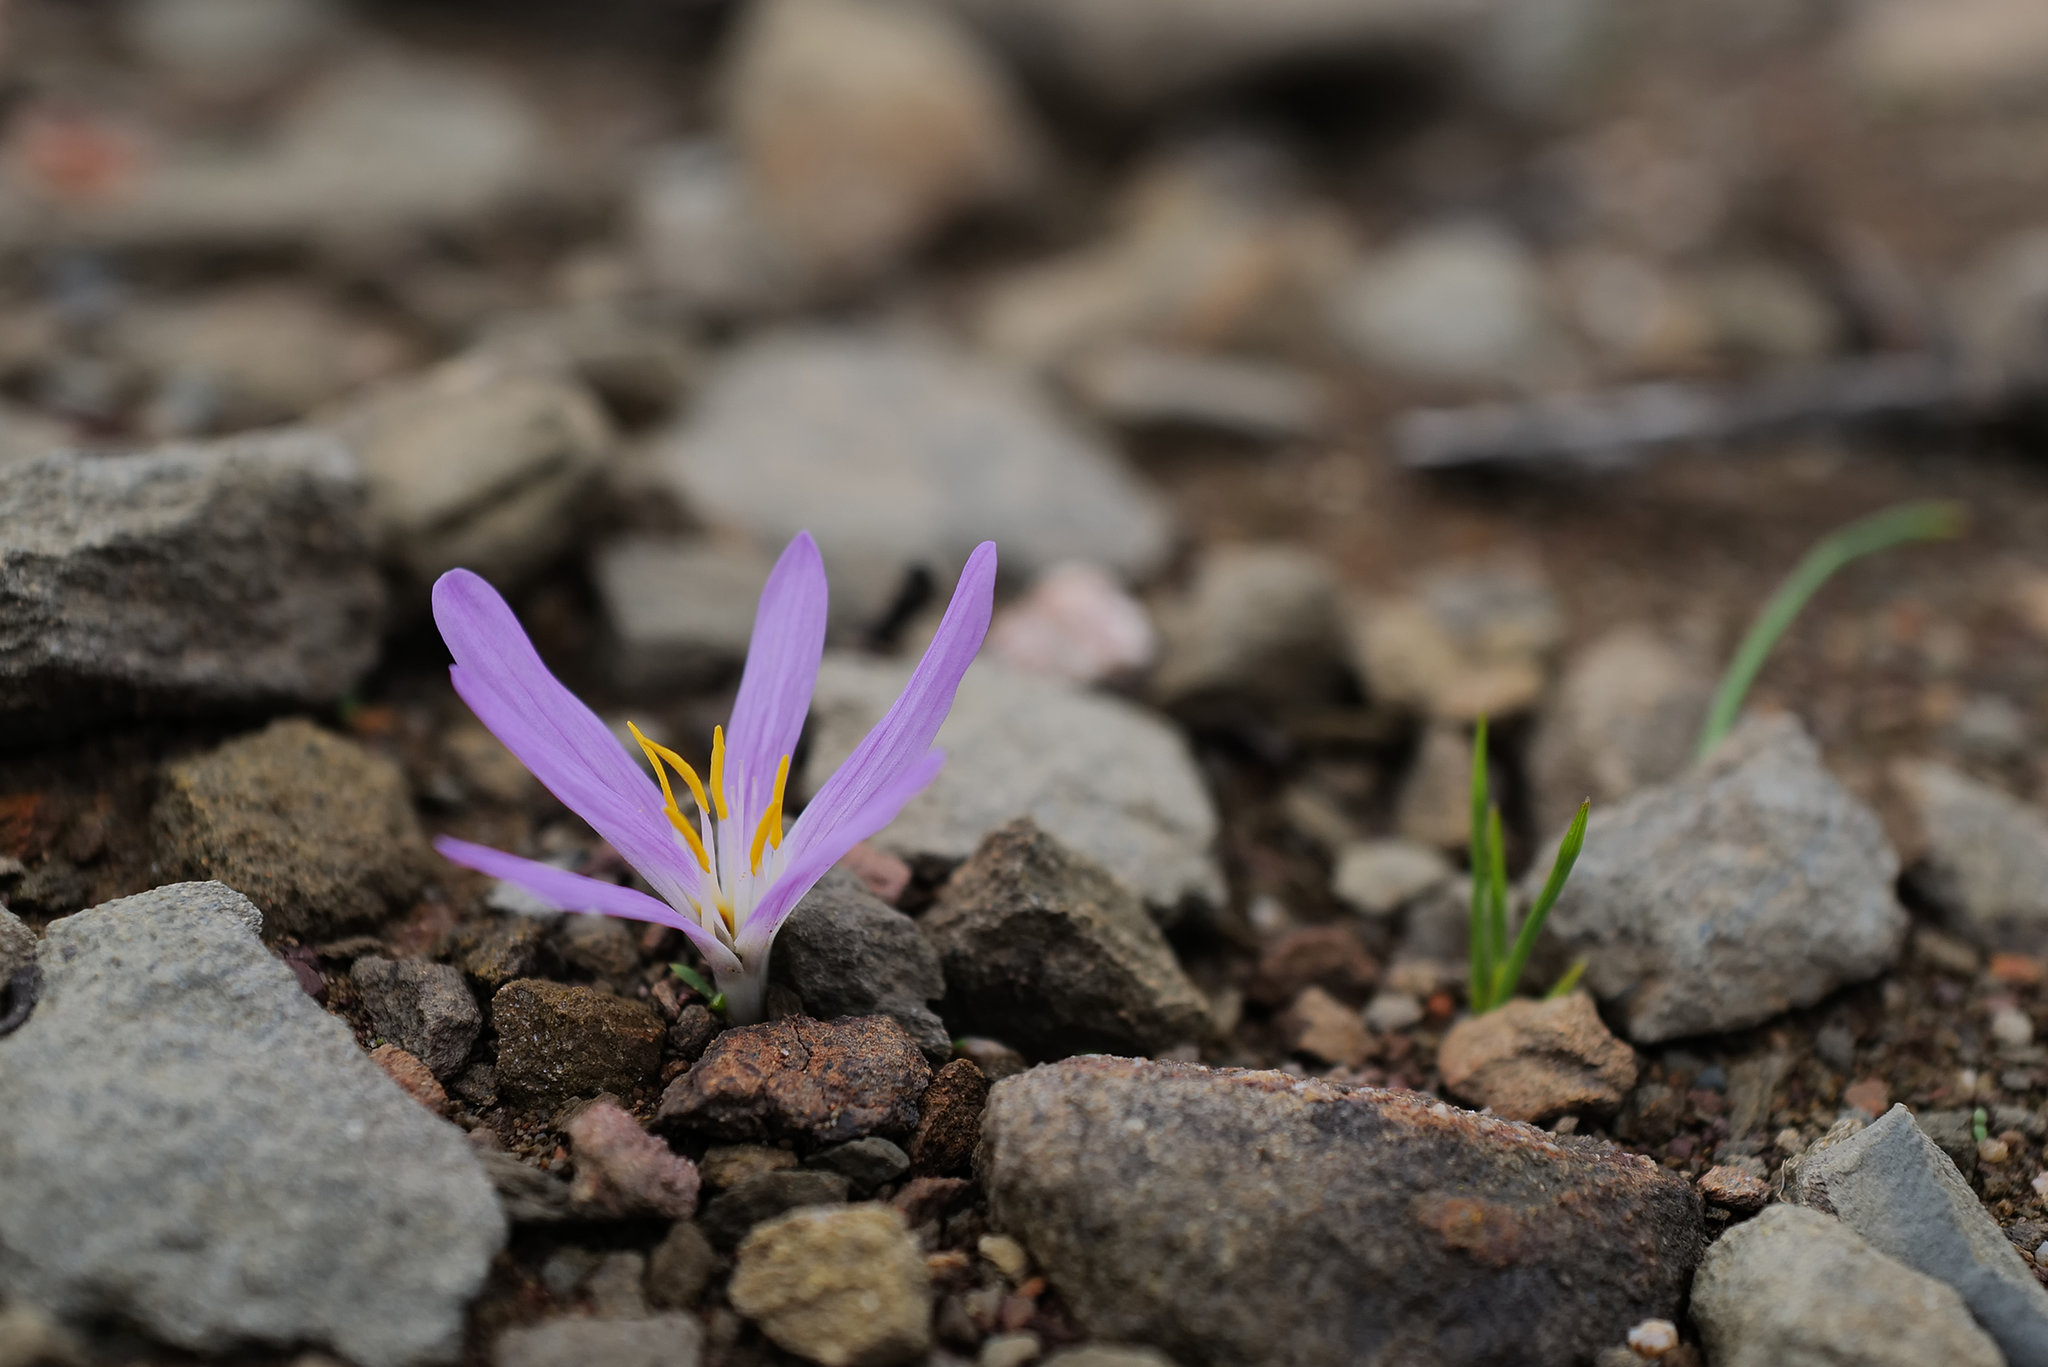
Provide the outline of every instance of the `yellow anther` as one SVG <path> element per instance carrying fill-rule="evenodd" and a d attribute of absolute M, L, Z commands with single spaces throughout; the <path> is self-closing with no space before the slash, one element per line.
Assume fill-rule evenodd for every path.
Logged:
<path fill-rule="evenodd" d="M 719 820 L 728 820 L 729 816 L 723 788 L 723 775 L 725 746 L 721 727 L 715 726 L 709 774 L 711 794 L 716 806 L 716 813 Z"/>
<path fill-rule="evenodd" d="M 753 837 L 750 855 L 750 866 L 753 873 L 759 875 L 764 846 L 770 845 L 779 850 L 782 836 L 782 811 L 791 756 L 785 755 L 779 761 L 772 796 Z"/>
<path fill-rule="evenodd" d="M 681 813 L 675 801 L 671 785 L 664 768 L 664 760 L 675 767 L 688 784 L 701 810 L 707 810 L 703 787 L 693 769 L 675 753 L 647 738 L 630 720 L 629 729 L 646 754 L 663 792 L 666 815 L 674 827 L 685 839 L 704 871 L 711 872 L 711 861 L 694 824 Z"/>

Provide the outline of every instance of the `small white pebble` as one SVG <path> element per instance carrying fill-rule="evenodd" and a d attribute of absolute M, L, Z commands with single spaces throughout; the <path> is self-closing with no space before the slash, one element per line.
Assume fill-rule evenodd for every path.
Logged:
<path fill-rule="evenodd" d="M 2010 1155 L 2009 1145 L 2002 1139 L 1993 1137 L 1979 1142 L 1977 1146 L 1979 1161 L 1986 1164 L 1995 1165 L 2006 1162 Z"/>
<path fill-rule="evenodd" d="M 1012 1282 L 1022 1282 L 1029 1270 L 1028 1254 L 1017 1240 L 1007 1235 L 992 1234 L 981 1237 L 977 1245 L 979 1253 Z"/>
<path fill-rule="evenodd" d="M 1421 1022 L 1426 1014 L 1423 1003 L 1411 993 L 1383 989 L 1376 993 L 1365 1009 L 1364 1018 L 1371 1029 L 1382 1034 L 1398 1032 Z"/>
<path fill-rule="evenodd" d="M 1631 1329 L 1627 1336 L 1628 1347 L 1639 1357 L 1651 1360 L 1662 1358 L 1679 1346 L 1678 1330 L 1674 1323 L 1667 1319 L 1645 1319 Z"/>
<path fill-rule="evenodd" d="M 2036 1175 L 2029 1184 L 2036 1194 L 2044 1200 L 2048 1200 L 2048 1171 Z"/>
<path fill-rule="evenodd" d="M 977 1367 L 1020 1367 L 1037 1359 L 1042 1351 L 1042 1344 L 1037 1335 L 1028 1332 L 995 1335 L 984 1342 L 977 1357 Z"/>
<path fill-rule="evenodd" d="M 2034 1030 L 2030 1017 L 2016 1006 L 2006 1005 L 1992 1013 L 1989 1029 L 1994 1039 L 2000 1044 L 2010 1048 L 2023 1048 L 2033 1042 Z"/>

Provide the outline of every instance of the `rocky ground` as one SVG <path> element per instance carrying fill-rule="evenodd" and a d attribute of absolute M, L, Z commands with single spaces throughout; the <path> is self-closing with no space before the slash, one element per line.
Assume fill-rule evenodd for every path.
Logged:
<path fill-rule="evenodd" d="M 494 7 L 295 0 L 18 0 L 0 23 L 0 1206 L 0 1364 L 896 1365 L 2048 1363 L 2048 606 L 2048 491 L 2035 458 L 2048 345 L 2048 12 L 2029 0 L 1167 4 L 1167 0 L 816 0 Z M 812 792 L 891 702 L 969 548 L 996 539 L 1004 567 L 996 624 L 940 738 L 952 757 L 935 785 L 817 886 L 779 937 L 766 1024 L 732 1028 L 669 969 L 691 953 L 674 931 L 549 910 L 430 851 L 444 832 L 624 882 L 631 871 L 474 722 L 450 689 L 424 590 L 458 564 L 506 590 L 552 666 L 605 717 L 706 760 L 774 553 L 799 528 L 815 534 L 833 582 L 832 630 L 792 788 Z M 1594 799 L 1585 850 L 1525 986 L 1586 961 L 1580 992 L 1466 1014 L 1466 779 L 1484 714 L 1517 878 L 1538 880 L 1578 800 Z M 1743 725 L 1700 763 L 1692 745 L 1720 664 L 1777 578 L 1825 530 L 1893 500 L 1960 499 L 1967 535 L 1859 564 L 1819 597 L 1764 672 Z"/>

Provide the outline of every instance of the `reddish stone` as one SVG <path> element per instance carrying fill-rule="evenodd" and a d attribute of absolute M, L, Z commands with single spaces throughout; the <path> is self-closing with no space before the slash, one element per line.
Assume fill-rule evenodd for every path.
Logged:
<path fill-rule="evenodd" d="M 2044 979 L 2044 963 L 2039 957 L 2013 952 L 2001 952 L 1993 955 L 1988 966 L 1989 975 L 1997 982 L 2011 986 L 2037 986 Z"/>
<path fill-rule="evenodd" d="M 1697 1180 L 1698 1189 L 1703 1199 L 1712 1205 L 1745 1214 L 1761 1210 L 1770 1198 L 1770 1185 L 1763 1179 L 1742 1169 L 1726 1165 L 1713 1166 Z"/>
<path fill-rule="evenodd" d="M 931 1068 L 902 1026 L 889 1016 L 873 1015 L 823 1023 L 800 1015 L 720 1033 L 692 1069 L 668 1085 L 657 1116 L 661 1126 L 729 1140 L 802 1139 L 824 1145 L 872 1134 L 903 1136 L 916 1127 L 919 1099 L 932 1080 Z"/>
<path fill-rule="evenodd" d="M 1363 1064 L 1374 1053 L 1374 1042 L 1359 1010 L 1345 1004 L 1320 987 L 1311 986 L 1302 990 L 1279 1020 L 1281 1035 L 1290 1050 L 1338 1067 L 1354 1068 Z"/>
<path fill-rule="evenodd" d="M 570 1194 L 575 1201 L 620 1215 L 655 1215 L 672 1220 L 687 1220 L 695 1214 L 701 1177 L 694 1164 L 645 1131 L 634 1117 L 615 1104 L 600 1100 L 581 1111 L 566 1127 L 576 1166 Z"/>
<path fill-rule="evenodd" d="M 973 1185 L 968 1179 L 952 1177 L 916 1177 L 904 1185 L 890 1203 L 904 1216 L 908 1225 L 914 1229 L 948 1214 L 965 1202 Z"/>
<path fill-rule="evenodd" d="M 980 1119 L 988 1098 L 990 1083 L 979 1067 L 967 1058 L 956 1058 L 941 1068 L 919 1101 L 920 1118 L 908 1148 L 913 1172 L 924 1175 L 944 1175 L 966 1169 L 980 1134 Z"/>
<path fill-rule="evenodd" d="M 1246 993 L 1252 1002 L 1273 1007 L 1294 999 L 1305 987 L 1318 986 L 1338 995 L 1360 996 L 1369 990 L 1379 975 L 1379 966 L 1349 929 L 1337 924 L 1301 928 L 1282 935 L 1265 948 Z"/>
<path fill-rule="evenodd" d="M 1446 1035 L 1438 1057 L 1445 1088 L 1510 1120 L 1541 1121 L 1570 1112 L 1613 1113 L 1636 1082 L 1637 1064 L 1633 1050 L 1608 1032 L 1589 997 L 1577 992 L 1555 1000 L 1517 999 L 1486 1014 L 1461 1021 Z"/>
<path fill-rule="evenodd" d="M 1843 1090 L 1841 1102 L 1844 1107 L 1863 1111 L 1873 1117 L 1883 1115 L 1890 1107 L 1890 1096 L 1887 1084 L 1882 1079 L 1868 1078 L 1853 1082 Z"/>
<path fill-rule="evenodd" d="M 451 1109 L 450 1099 L 442 1085 L 420 1059 L 388 1042 L 370 1051 L 371 1060 L 418 1102 L 437 1115 L 447 1116 Z"/>
<path fill-rule="evenodd" d="M 871 893 L 892 906 L 896 905 L 910 883 L 913 871 L 904 860 L 864 841 L 856 844 L 839 861 L 839 866 L 854 874 Z"/>

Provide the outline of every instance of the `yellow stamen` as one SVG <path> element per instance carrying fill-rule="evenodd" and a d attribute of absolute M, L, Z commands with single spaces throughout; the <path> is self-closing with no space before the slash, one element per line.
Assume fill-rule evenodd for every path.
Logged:
<path fill-rule="evenodd" d="M 750 855 L 751 871 L 758 876 L 765 845 L 770 845 L 779 850 L 782 836 L 782 814 L 790 757 L 786 755 L 779 760 L 772 796 L 754 835 Z"/>
<path fill-rule="evenodd" d="M 689 821 L 679 810 L 663 763 L 664 759 L 677 768 L 691 788 L 701 810 L 706 807 L 702 786 L 693 769 L 677 755 L 647 738 L 630 720 L 629 729 L 646 754 L 660 784 L 665 802 L 665 813 L 674 828 L 682 835 L 705 872 L 711 872 L 711 861 L 693 822 Z"/>
<path fill-rule="evenodd" d="M 714 903 L 726 925 L 729 934 L 736 934 L 736 923 L 732 901 L 721 893 L 716 896 Z"/>
<path fill-rule="evenodd" d="M 720 821 L 728 820 L 729 816 L 723 788 L 724 744 L 722 727 L 715 726 L 709 775 L 711 794 L 716 804 L 716 814 Z"/>

